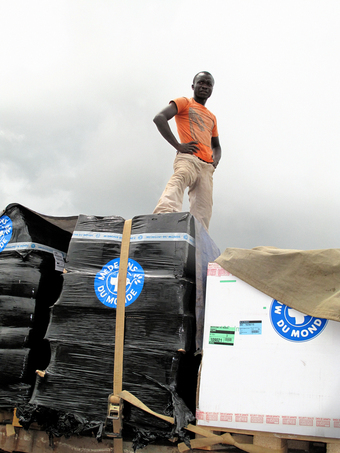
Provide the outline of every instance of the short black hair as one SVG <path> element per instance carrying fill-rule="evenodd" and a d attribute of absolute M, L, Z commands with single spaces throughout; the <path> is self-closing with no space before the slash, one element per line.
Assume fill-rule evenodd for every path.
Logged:
<path fill-rule="evenodd" d="M 198 72 L 194 77 L 193 80 L 193 84 L 194 84 L 196 79 L 198 75 L 203 74 L 211 76 L 211 77 L 213 81 L 213 83 L 214 81 L 215 83 L 214 78 L 210 72 L 206 71 L 202 71 Z"/>

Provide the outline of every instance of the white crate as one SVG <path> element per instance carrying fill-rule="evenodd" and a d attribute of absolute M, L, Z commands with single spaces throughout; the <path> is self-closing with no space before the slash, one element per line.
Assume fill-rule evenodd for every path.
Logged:
<path fill-rule="evenodd" d="M 197 412 L 198 424 L 207 426 L 333 438 L 340 438 L 340 323 L 306 316 L 281 304 L 232 275 L 215 263 L 210 263 L 208 270 L 202 365 Z"/>

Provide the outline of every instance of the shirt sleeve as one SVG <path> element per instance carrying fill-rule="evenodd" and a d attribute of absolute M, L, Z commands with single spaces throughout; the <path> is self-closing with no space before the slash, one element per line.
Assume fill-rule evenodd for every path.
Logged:
<path fill-rule="evenodd" d="M 214 126 L 212 132 L 212 137 L 217 137 L 219 136 L 218 132 L 217 123 L 216 117 L 214 115 Z"/>
<path fill-rule="evenodd" d="M 170 101 L 170 103 L 173 102 L 175 103 L 177 107 L 178 113 L 181 113 L 185 108 L 188 104 L 189 102 L 188 98 L 184 97 L 179 97 L 181 98 L 177 98 Z"/>

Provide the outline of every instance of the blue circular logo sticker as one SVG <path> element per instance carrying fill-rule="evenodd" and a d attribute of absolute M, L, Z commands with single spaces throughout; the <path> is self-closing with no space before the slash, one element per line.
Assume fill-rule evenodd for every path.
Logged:
<path fill-rule="evenodd" d="M 280 336 L 287 340 L 295 342 L 303 342 L 311 340 L 320 334 L 324 329 L 328 323 L 328 319 L 317 318 L 304 314 L 281 303 L 273 299 L 270 310 L 270 317 L 273 328 Z"/>
<path fill-rule="evenodd" d="M 94 288 L 98 299 L 106 306 L 116 308 L 117 303 L 118 278 L 120 258 L 116 258 L 105 265 L 96 275 L 94 283 Z M 132 304 L 137 299 L 141 292 L 144 284 L 144 269 L 135 261 L 129 258 L 128 265 L 126 283 L 126 295 L 125 306 Z"/>
<path fill-rule="evenodd" d="M 12 236 L 13 227 L 12 224 L 12 220 L 7 216 L 3 216 L 1 217 L 0 218 L 0 252 L 5 248 L 7 244 L 10 240 Z"/>

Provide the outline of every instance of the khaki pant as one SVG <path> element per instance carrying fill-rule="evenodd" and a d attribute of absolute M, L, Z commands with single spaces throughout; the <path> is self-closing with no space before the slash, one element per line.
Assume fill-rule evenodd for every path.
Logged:
<path fill-rule="evenodd" d="M 208 230 L 212 213 L 213 199 L 213 177 L 214 169 L 213 165 L 200 160 L 194 155 L 182 153 L 178 153 L 174 162 L 174 173 L 170 179 L 154 211 L 154 214 L 160 213 L 181 212 L 183 200 L 184 192 L 187 187 L 190 188 L 188 192 L 190 205 L 190 213 Z"/>

